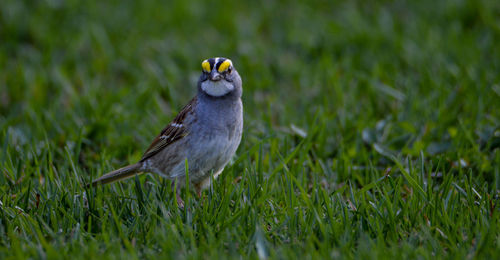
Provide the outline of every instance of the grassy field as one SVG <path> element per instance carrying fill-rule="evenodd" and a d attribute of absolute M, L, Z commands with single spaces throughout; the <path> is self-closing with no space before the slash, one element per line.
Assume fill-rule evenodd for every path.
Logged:
<path fill-rule="evenodd" d="M 25 1 L 7 0 L 0 3 L 0 259 L 46 258 L 50 259 L 153 258 L 299 258 L 468 258 L 499 259 L 500 253 L 500 2 L 495 0 L 445 1 L 267 1 L 238 3 L 234 1 L 131 1 Z M 217 182 L 198 199 L 191 189 L 181 191 L 187 207 L 178 209 L 168 180 L 150 174 L 96 189 L 86 189 L 84 184 L 108 171 L 138 161 L 150 142 L 194 94 L 203 59 L 215 56 L 230 57 L 244 80 L 245 133 L 236 157 Z"/>

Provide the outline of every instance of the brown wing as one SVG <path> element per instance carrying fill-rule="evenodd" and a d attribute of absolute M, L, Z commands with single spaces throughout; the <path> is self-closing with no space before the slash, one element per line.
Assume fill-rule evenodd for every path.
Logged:
<path fill-rule="evenodd" d="M 144 154 L 140 161 L 144 161 L 159 152 L 166 147 L 189 134 L 185 126 L 184 121 L 187 115 L 193 111 L 194 106 L 198 99 L 195 97 L 182 109 L 172 122 L 168 124 L 154 140 Z"/>

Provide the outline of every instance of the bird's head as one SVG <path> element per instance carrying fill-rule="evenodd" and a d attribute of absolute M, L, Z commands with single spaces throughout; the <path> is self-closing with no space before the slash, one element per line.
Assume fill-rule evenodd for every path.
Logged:
<path fill-rule="evenodd" d="M 219 57 L 204 60 L 202 63 L 202 73 L 200 77 L 198 85 L 200 90 L 206 94 L 213 97 L 219 97 L 233 95 L 240 97 L 242 92 L 241 85 L 242 85 L 240 76 L 233 66 L 232 62 L 230 59 Z"/>

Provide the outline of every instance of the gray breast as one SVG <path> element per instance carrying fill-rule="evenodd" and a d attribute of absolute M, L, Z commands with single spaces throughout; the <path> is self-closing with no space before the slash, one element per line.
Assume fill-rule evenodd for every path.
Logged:
<path fill-rule="evenodd" d="M 203 179 L 207 176 L 220 170 L 227 164 L 236 151 L 241 139 L 243 123 L 242 112 L 242 104 L 240 99 L 236 100 L 216 100 L 219 102 L 206 102 L 199 105 L 196 112 L 197 122 L 193 124 L 193 128 L 189 140 L 190 152 L 187 154 L 189 166 L 190 178 L 194 183 L 198 179 Z"/>

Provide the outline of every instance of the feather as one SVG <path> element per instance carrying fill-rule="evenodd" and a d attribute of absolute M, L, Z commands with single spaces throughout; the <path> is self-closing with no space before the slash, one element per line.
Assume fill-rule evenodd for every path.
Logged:
<path fill-rule="evenodd" d="M 184 121 L 187 115 L 193 111 L 194 106 L 198 99 L 195 97 L 183 108 L 170 124 L 167 125 L 161 132 L 153 141 L 142 157 L 140 161 L 143 162 L 149 158 L 156 154 L 169 145 L 181 139 L 189 134 L 187 129 L 185 126 Z"/>
<path fill-rule="evenodd" d="M 107 184 L 113 182 L 131 177 L 135 175 L 141 171 L 141 167 L 142 163 L 136 163 L 113 171 L 106 174 L 100 177 L 92 182 L 92 186 L 96 186 L 100 184 Z"/>

